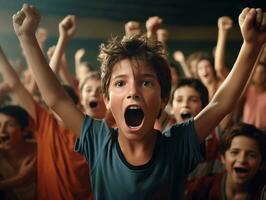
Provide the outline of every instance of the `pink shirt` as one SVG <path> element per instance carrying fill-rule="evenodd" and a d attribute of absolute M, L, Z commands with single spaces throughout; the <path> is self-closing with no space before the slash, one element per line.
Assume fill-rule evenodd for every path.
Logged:
<path fill-rule="evenodd" d="M 252 84 L 248 89 L 246 95 L 246 100 L 244 105 L 243 116 L 243 122 L 255 125 L 258 128 L 262 129 L 266 129 L 266 92 L 264 92 L 260 94 L 256 94 L 255 92 L 255 88 Z"/>

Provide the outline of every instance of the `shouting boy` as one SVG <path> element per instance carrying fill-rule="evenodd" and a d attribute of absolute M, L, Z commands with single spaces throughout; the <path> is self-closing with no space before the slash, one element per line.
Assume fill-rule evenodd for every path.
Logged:
<path fill-rule="evenodd" d="M 155 121 L 167 104 L 171 88 L 169 65 L 164 55 L 162 46 L 159 42 L 151 41 L 145 37 L 131 36 L 120 41 L 114 39 L 106 46 L 102 46 L 100 57 L 101 61 L 102 85 L 106 107 L 112 111 L 118 129 L 113 129 L 107 126 L 106 121 L 96 120 L 84 115 L 71 101 L 66 94 L 50 69 L 38 45 L 35 35 L 40 19 L 39 13 L 33 6 L 23 5 L 22 9 L 13 16 L 13 25 L 22 47 L 29 62 L 40 90 L 48 106 L 53 109 L 76 134 L 79 138 L 76 143 L 76 150 L 86 156 L 90 169 L 90 178 L 95 199 L 182 199 L 184 194 L 184 182 L 188 173 L 201 159 L 199 145 L 205 138 L 217 125 L 224 116 L 230 112 L 245 86 L 261 48 L 266 41 L 265 18 L 261 9 L 244 9 L 239 18 L 239 22 L 244 41 L 236 62 L 231 72 L 212 100 L 194 119 L 182 124 L 173 125 L 164 135 L 153 129 Z"/>

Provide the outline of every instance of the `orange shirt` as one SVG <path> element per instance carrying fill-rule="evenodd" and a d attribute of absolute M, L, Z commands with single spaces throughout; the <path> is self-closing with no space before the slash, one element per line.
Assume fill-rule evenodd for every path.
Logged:
<path fill-rule="evenodd" d="M 76 136 L 68 129 L 60 125 L 54 117 L 54 116 L 36 103 L 35 109 L 36 111 L 35 134 L 37 145 L 37 174 L 38 200 L 70 200 L 79 199 L 77 200 L 90 199 L 91 194 L 89 180 L 89 171 L 88 166 L 82 156 L 74 151 L 74 147 Z"/>

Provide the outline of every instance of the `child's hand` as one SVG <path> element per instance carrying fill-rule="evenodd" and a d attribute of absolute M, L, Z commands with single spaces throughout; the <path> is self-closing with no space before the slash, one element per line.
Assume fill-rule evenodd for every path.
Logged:
<path fill-rule="evenodd" d="M 256 8 L 245 8 L 242 12 L 239 17 L 239 24 L 244 41 L 249 44 L 258 45 L 258 47 L 262 45 L 266 42 L 266 13 L 264 13 L 260 8 L 254 9 Z"/>
<path fill-rule="evenodd" d="M 76 17 L 73 15 L 69 15 L 65 17 L 59 24 L 59 31 L 60 37 L 67 37 L 65 38 L 70 39 L 74 34 L 76 30 Z"/>
<path fill-rule="evenodd" d="M 218 29 L 223 31 L 227 31 L 231 29 L 233 26 L 233 22 L 231 18 L 227 16 L 223 16 L 219 18 L 218 21 Z"/>
<path fill-rule="evenodd" d="M 182 51 L 175 51 L 173 55 L 174 60 L 180 63 L 186 62 L 185 61 L 185 57 Z"/>
<path fill-rule="evenodd" d="M 75 52 L 75 60 L 81 61 L 82 58 L 85 54 L 85 49 L 83 48 L 79 49 Z"/>
<path fill-rule="evenodd" d="M 26 158 L 25 158 L 22 163 L 20 167 L 18 175 L 22 178 L 23 178 L 32 173 L 36 171 L 34 170 L 36 166 L 36 156 L 30 156 Z"/>
<path fill-rule="evenodd" d="M 40 15 L 36 8 L 34 6 L 30 5 L 24 4 L 21 10 L 17 12 L 17 13 L 13 15 L 13 25 L 15 32 L 18 37 L 26 36 L 33 37 L 35 36 L 35 33 L 40 21 Z"/>
<path fill-rule="evenodd" d="M 154 17 L 150 17 L 146 22 L 146 26 L 147 32 L 149 32 L 156 33 L 156 32 L 159 28 L 163 21 L 162 18 L 161 18 L 157 16 L 152 16 Z"/>
<path fill-rule="evenodd" d="M 139 34 L 140 34 L 141 30 L 140 29 L 140 23 L 136 21 L 130 21 L 126 23 L 125 26 L 125 31 L 126 35 Z"/>

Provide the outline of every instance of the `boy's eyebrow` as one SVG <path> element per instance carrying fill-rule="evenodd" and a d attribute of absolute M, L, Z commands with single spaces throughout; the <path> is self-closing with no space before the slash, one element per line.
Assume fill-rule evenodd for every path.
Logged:
<path fill-rule="evenodd" d="M 261 152 L 257 149 L 246 149 L 245 151 L 249 153 L 258 153 Z M 244 149 L 238 148 L 232 148 L 229 150 L 242 150 Z"/>
<path fill-rule="evenodd" d="M 156 74 L 150 73 L 144 73 L 140 75 L 142 76 L 141 77 L 153 78 L 158 79 Z M 126 74 L 120 74 L 115 76 L 111 79 L 117 79 L 129 76 Z"/>
<path fill-rule="evenodd" d="M 194 97 L 197 98 L 201 98 L 199 96 L 195 95 L 189 95 L 188 97 L 190 98 Z M 185 95 L 176 95 L 176 97 L 183 97 Z"/>
<path fill-rule="evenodd" d="M 157 79 L 157 75 L 152 73 L 145 73 L 141 75 L 144 77 L 153 78 Z"/>

